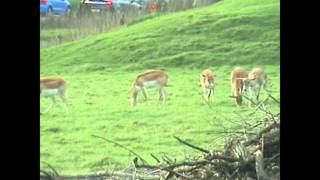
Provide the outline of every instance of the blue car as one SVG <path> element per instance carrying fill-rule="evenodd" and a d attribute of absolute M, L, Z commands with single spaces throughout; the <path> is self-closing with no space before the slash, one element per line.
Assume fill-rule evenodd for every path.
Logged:
<path fill-rule="evenodd" d="M 54 15 L 61 14 L 69 14 L 71 11 L 71 6 L 69 0 L 40 0 L 40 14 L 43 15 L 47 15 L 56 14 Z"/>

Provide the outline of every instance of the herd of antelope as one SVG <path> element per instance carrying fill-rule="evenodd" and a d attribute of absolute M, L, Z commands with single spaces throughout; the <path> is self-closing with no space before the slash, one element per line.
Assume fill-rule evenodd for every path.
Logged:
<path fill-rule="evenodd" d="M 267 82 L 268 82 L 266 73 L 260 68 L 253 68 L 251 72 L 247 73 L 244 69 L 237 67 L 232 70 L 231 74 L 231 78 L 232 96 L 229 97 L 235 98 L 236 105 L 238 106 L 242 104 L 242 98 L 245 93 L 251 96 L 254 95 L 258 101 L 261 88 L 266 89 Z M 166 100 L 166 93 L 165 88 L 167 85 L 168 80 L 168 76 L 163 70 L 152 71 L 146 72 L 137 76 L 132 84 L 130 104 L 135 107 L 137 100 L 137 96 L 140 90 L 146 102 L 147 98 L 147 94 L 145 89 L 151 87 L 157 87 L 159 91 L 159 101 L 164 103 Z M 59 96 L 64 104 L 67 114 L 68 110 L 65 94 L 67 87 L 66 81 L 61 78 L 49 77 L 40 78 L 40 97 L 50 97 L 52 100 L 52 104 L 48 107 L 44 113 L 48 113 L 52 108 L 56 106 L 55 96 Z M 214 91 L 216 83 L 216 75 L 211 69 L 205 69 L 200 75 L 200 83 L 202 88 L 204 101 L 208 104 L 211 104 Z M 249 101 L 249 107 L 252 105 Z"/>

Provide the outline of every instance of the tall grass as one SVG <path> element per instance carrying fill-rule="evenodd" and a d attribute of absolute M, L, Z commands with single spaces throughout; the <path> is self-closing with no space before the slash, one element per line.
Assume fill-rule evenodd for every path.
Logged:
<path fill-rule="evenodd" d="M 195 7 L 205 6 L 213 3 L 218 0 L 173 0 L 168 3 L 164 1 L 158 1 L 158 8 L 156 12 L 152 12 L 150 8 L 150 3 L 145 4 L 143 8 L 139 10 L 135 8 L 124 8 L 113 13 L 109 12 L 101 13 L 93 13 L 85 14 L 79 10 L 80 5 L 80 1 L 71 0 L 72 8 L 73 12 L 68 16 L 63 16 L 41 17 L 40 24 L 41 32 L 50 31 L 47 33 L 42 33 L 40 37 L 40 44 L 42 48 L 49 47 L 62 43 L 67 42 L 73 41 L 79 39 L 92 35 L 98 34 L 103 32 L 107 32 L 118 27 L 130 25 L 143 20 L 162 15 L 169 13 L 181 11 Z M 45 36 L 44 34 L 49 34 L 49 32 L 56 35 Z M 63 29 L 64 33 L 58 34 L 63 31 L 60 30 Z M 68 31 L 68 33 L 64 32 Z"/>

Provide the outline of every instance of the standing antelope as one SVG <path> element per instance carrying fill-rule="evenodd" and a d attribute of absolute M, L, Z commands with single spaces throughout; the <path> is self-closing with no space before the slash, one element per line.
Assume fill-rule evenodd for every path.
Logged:
<path fill-rule="evenodd" d="M 62 100 L 63 101 L 66 112 L 68 113 L 67 103 L 66 99 L 65 94 L 67 88 L 66 83 L 66 81 L 61 78 L 51 77 L 42 77 L 44 78 L 40 78 L 40 97 L 49 97 L 52 99 L 52 103 L 47 109 L 44 113 L 48 113 L 52 108 L 56 106 L 56 103 L 55 96 L 59 96 Z"/>
<path fill-rule="evenodd" d="M 257 101 L 259 100 L 259 96 L 262 85 L 265 90 L 266 88 L 267 82 L 268 82 L 267 78 L 267 74 L 260 68 L 253 68 L 251 72 L 249 73 L 247 78 L 244 79 L 244 91 L 249 93 L 251 97 L 253 91 L 254 93 Z M 249 106 L 251 106 L 250 103 Z"/>
<path fill-rule="evenodd" d="M 136 101 L 137 97 L 139 91 L 141 91 L 143 96 L 144 96 L 144 99 L 147 100 L 147 95 L 145 91 L 145 88 L 152 87 L 157 87 L 159 90 L 159 101 L 161 101 L 161 99 L 164 103 L 166 99 L 166 95 L 164 87 L 166 86 L 168 79 L 168 75 L 162 71 L 160 70 L 154 70 L 156 71 L 152 71 L 146 72 L 137 76 L 132 86 L 131 95 L 131 105 L 134 106 L 136 105 Z"/>
<path fill-rule="evenodd" d="M 231 73 L 231 79 L 232 95 L 231 97 L 236 99 L 236 103 L 238 106 L 242 104 L 242 98 L 244 86 L 244 82 L 243 80 L 248 77 L 248 74 L 242 68 L 236 67 L 236 69 L 235 67 Z"/>
<path fill-rule="evenodd" d="M 203 96 L 206 103 L 211 103 L 210 99 L 211 95 L 213 96 L 215 84 L 215 79 L 216 75 L 209 69 L 205 69 L 200 75 L 200 81 L 203 93 Z"/>

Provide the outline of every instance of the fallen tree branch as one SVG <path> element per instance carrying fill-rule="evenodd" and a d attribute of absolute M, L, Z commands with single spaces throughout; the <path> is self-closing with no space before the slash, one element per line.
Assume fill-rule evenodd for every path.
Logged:
<path fill-rule="evenodd" d="M 216 131 L 214 132 L 210 132 L 210 134 L 244 134 L 244 132 L 238 131 L 224 131 L 226 132 L 222 131 Z M 256 133 L 250 132 L 245 132 L 250 135 L 254 135 Z"/>
<path fill-rule="evenodd" d="M 185 176 L 177 172 L 172 170 L 173 169 L 164 169 L 170 173 L 174 174 L 181 177 L 185 179 L 192 179 L 190 178 Z"/>
<path fill-rule="evenodd" d="M 210 164 L 213 163 L 210 161 L 217 159 L 224 160 L 230 162 L 238 162 L 239 160 L 237 159 L 224 156 L 216 155 L 210 155 L 210 156 L 206 158 L 206 160 L 197 161 L 193 162 L 183 162 L 175 164 L 170 165 L 165 167 L 150 165 L 140 164 L 142 165 L 136 164 L 135 164 L 137 168 L 141 168 L 156 169 L 164 170 L 168 169 L 172 169 L 183 166 L 194 166 Z"/>
<path fill-rule="evenodd" d="M 173 137 L 179 141 L 179 142 L 188 146 L 192 148 L 200 151 L 208 154 L 211 153 L 209 151 L 204 149 L 191 144 L 187 142 L 182 140 L 176 136 Z"/>
<path fill-rule="evenodd" d="M 94 174 L 88 175 L 70 176 L 60 176 L 60 179 L 63 180 L 82 180 L 99 179 L 114 179 L 114 177 L 121 177 L 121 179 L 133 178 L 131 173 L 122 173 L 114 172 L 112 173 Z M 144 175 L 136 174 L 136 178 L 138 179 L 151 180 L 159 180 L 159 176 L 157 175 Z M 45 176 L 44 178 L 46 178 Z M 55 180 L 54 178 L 53 180 Z"/>
<path fill-rule="evenodd" d="M 272 124 L 266 128 L 262 130 L 253 138 L 246 142 L 244 142 L 245 147 L 246 146 L 259 142 L 259 140 L 262 136 L 263 134 L 268 132 L 274 128 L 279 127 L 280 127 L 280 125 L 275 123 L 273 124 Z"/>

